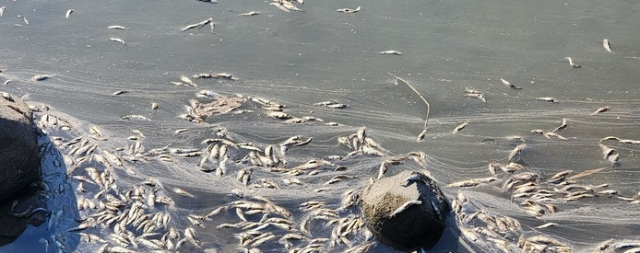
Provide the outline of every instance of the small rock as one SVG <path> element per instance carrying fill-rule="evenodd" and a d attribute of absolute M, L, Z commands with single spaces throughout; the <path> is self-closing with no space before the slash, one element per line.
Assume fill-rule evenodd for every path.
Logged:
<path fill-rule="evenodd" d="M 413 251 L 421 248 L 427 250 L 432 248 L 439 240 L 446 226 L 445 219 L 451 209 L 447 200 L 434 181 L 422 173 L 414 171 L 403 171 L 393 176 L 384 178 L 367 186 L 362 190 L 359 205 L 366 220 L 369 229 L 379 241 L 403 251 Z M 404 204 L 405 210 L 400 209 Z M 405 180 L 412 177 L 410 181 Z"/>

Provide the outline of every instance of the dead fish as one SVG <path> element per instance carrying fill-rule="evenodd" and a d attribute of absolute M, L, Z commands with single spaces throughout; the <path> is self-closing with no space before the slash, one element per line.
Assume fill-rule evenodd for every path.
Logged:
<path fill-rule="evenodd" d="M 603 38 L 603 47 L 607 52 L 612 53 L 611 45 L 610 44 L 609 39 L 605 38 L 604 40 Z"/>
<path fill-rule="evenodd" d="M 188 77 L 184 75 L 183 74 L 180 78 L 180 80 L 184 83 L 185 83 L 194 87 L 197 87 L 197 84 L 194 82 Z"/>
<path fill-rule="evenodd" d="M 415 201 L 408 201 L 403 204 L 395 210 L 390 214 L 390 217 L 393 217 L 402 212 L 403 212 L 409 208 L 414 205 L 421 205 L 422 203 L 422 202 L 418 200 L 413 200 Z"/>
<path fill-rule="evenodd" d="M 515 158 L 519 158 L 523 149 L 526 147 L 526 144 L 519 144 L 511 151 L 508 157 L 508 161 L 512 162 L 516 161 Z"/>
<path fill-rule="evenodd" d="M 563 118 L 560 125 L 553 130 L 552 131 L 552 132 L 556 132 L 564 129 L 568 126 L 568 122 L 566 118 Z"/>
<path fill-rule="evenodd" d="M 425 137 L 428 129 L 426 128 L 424 128 L 422 132 L 418 135 L 416 140 L 418 141 L 416 142 L 422 142 L 420 141 L 424 140 Z"/>
<path fill-rule="evenodd" d="M 401 55 L 403 54 L 399 51 L 395 50 L 388 50 L 384 51 L 380 51 L 379 54 L 390 55 Z"/>
<path fill-rule="evenodd" d="M 212 22 L 213 22 L 213 20 L 212 18 L 208 18 L 198 23 L 188 25 L 180 29 L 180 31 L 186 31 L 195 28 L 201 28 L 206 25 Z"/>
<path fill-rule="evenodd" d="M 456 127 L 452 132 L 453 135 L 457 134 L 460 131 L 465 128 L 468 124 L 466 121 L 465 123 L 463 123 Z"/>
<path fill-rule="evenodd" d="M 325 107 L 335 109 L 342 109 L 347 107 L 347 105 L 346 104 L 336 103 L 337 104 L 333 104 L 325 106 Z"/>
<path fill-rule="evenodd" d="M 252 11 L 251 12 L 241 13 L 240 12 L 239 16 L 250 16 L 259 15 L 260 13 L 261 12 Z"/>
<path fill-rule="evenodd" d="M 593 115 L 592 116 L 600 113 L 608 111 L 611 108 L 608 106 L 604 106 L 602 107 L 601 107 L 597 109 L 592 113 L 589 115 Z"/>
<path fill-rule="evenodd" d="M 122 30 L 126 30 L 127 28 L 123 26 L 117 25 L 113 25 L 106 27 L 109 29 Z"/>
<path fill-rule="evenodd" d="M 16 16 L 19 18 L 22 18 L 25 24 L 29 25 L 29 21 L 27 20 L 25 16 L 21 15 Z"/>
<path fill-rule="evenodd" d="M 4 92 L 1 92 L 3 98 L 11 102 L 14 102 L 14 100 L 12 96 L 8 93 Z"/>
<path fill-rule="evenodd" d="M 542 135 L 549 139 L 551 138 L 549 137 L 555 137 L 562 140 L 567 140 L 569 139 L 555 132 L 547 132 Z"/>
<path fill-rule="evenodd" d="M 566 60 L 568 60 L 570 66 L 574 68 L 580 68 L 583 66 L 575 64 L 572 59 L 571 57 L 565 57 Z"/>
<path fill-rule="evenodd" d="M 280 0 L 279 2 L 281 3 L 283 7 L 289 10 L 301 12 L 303 11 L 297 7 L 291 2 L 287 0 Z"/>
<path fill-rule="evenodd" d="M 337 9 L 336 12 L 343 13 L 355 13 L 361 10 L 361 6 L 358 6 L 356 9 L 346 8 Z"/>
<path fill-rule="evenodd" d="M 194 198 L 195 198 L 195 196 L 188 192 L 180 188 L 173 188 L 174 192 L 176 192 L 178 194 L 189 197 Z"/>
<path fill-rule="evenodd" d="M 615 149 L 614 149 L 602 144 L 599 144 L 600 147 L 602 151 L 603 157 L 605 159 L 607 159 L 615 153 Z"/>
<path fill-rule="evenodd" d="M 479 99 L 484 102 L 486 103 L 487 101 L 484 95 L 480 93 L 481 94 L 473 93 L 469 93 L 464 95 L 466 97 L 470 97 Z"/>
<path fill-rule="evenodd" d="M 140 115 L 126 115 L 120 118 L 123 120 L 129 120 L 134 119 L 138 120 L 151 121 L 150 119 L 144 116 Z"/>
<path fill-rule="evenodd" d="M 290 10 L 285 7 L 284 6 L 282 3 L 278 2 L 274 2 L 269 4 L 270 5 L 272 5 L 283 11 L 288 12 L 290 12 Z"/>
<path fill-rule="evenodd" d="M 31 78 L 31 80 L 36 81 L 42 81 L 50 78 L 51 77 L 50 75 L 42 74 L 40 75 L 36 75 Z"/>
<path fill-rule="evenodd" d="M 239 78 L 233 76 L 232 74 L 224 72 L 220 72 L 222 73 L 215 73 L 211 76 L 214 78 L 219 79 L 225 79 L 230 80 L 239 81 Z"/>
<path fill-rule="evenodd" d="M 67 20 L 70 16 L 73 11 L 74 13 L 74 9 L 70 9 L 66 11 L 65 17 Z"/>
<path fill-rule="evenodd" d="M 117 42 L 123 44 L 123 45 L 127 45 L 125 41 L 123 39 L 115 37 L 109 37 L 108 40 L 109 41 Z"/>
<path fill-rule="evenodd" d="M 128 90 L 119 90 L 114 92 L 111 94 L 115 96 L 127 93 L 131 92 Z"/>
<path fill-rule="evenodd" d="M 270 117 L 278 119 L 288 119 L 292 118 L 292 115 L 288 114 L 289 113 L 279 112 L 269 112 L 267 115 Z"/>
<path fill-rule="evenodd" d="M 500 78 L 501 81 L 503 85 L 504 85 L 513 89 L 517 90 L 521 90 L 523 88 L 519 87 L 518 87 L 512 84 L 506 80 L 502 78 Z"/>
<path fill-rule="evenodd" d="M 482 182 L 479 181 L 474 179 L 468 179 L 470 180 L 465 180 L 457 182 L 452 183 L 446 186 L 449 187 L 454 187 L 452 188 L 459 187 L 461 188 L 466 187 L 472 187 L 480 185 Z"/>
<path fill-rule="evenodd" d="M 558 102 L 555 98 L 551 97 L 537 97 L 536 99 L 552 103 L 558 103 Z"/>
<path fill-rule="evenodd" d="M 210 90 L 202 90 L 196 94 L 196 97 L 205 98 L 214 98 L 219 95 L 215 92 Z"/>

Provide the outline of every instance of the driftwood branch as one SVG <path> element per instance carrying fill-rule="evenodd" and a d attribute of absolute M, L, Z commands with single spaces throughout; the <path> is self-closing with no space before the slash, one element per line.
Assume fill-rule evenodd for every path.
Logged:
<path fill-rule="evenodd" d="M 386 73 L 390 75 L 397 79 L 397 83 L 403 83 L 413 90 L 422 100 L 426 105 L 427 110 L 426 115 L 426 117 L 423 131 L 418 135 L 417 140 L 419 142 L 423 140 L 426 134 L 428 127 L 427 128 L 429 117 L 430 109 L 430 105 L 426 99 L 407 81 L 395 75 L 388 72 Z"/>

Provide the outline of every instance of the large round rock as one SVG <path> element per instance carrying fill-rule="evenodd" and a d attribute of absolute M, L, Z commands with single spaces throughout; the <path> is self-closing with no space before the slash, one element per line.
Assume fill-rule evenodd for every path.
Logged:
<path fill-rule="evenodd" d="M 367 222 L 367 226 L 377 239 L 383 243 L 404 251 L 410 251 L 422 248 L 427 250 L 432 248 L 439 240 L 445 228 L 444 220 L 450 211 L 450 205 L 434 181 L 422 173 L 414 171 L 404 171 L 391 177 L 384 178 L 365 187 L 362 191 L 359 204 L 362 212 Z"/>
<path fill-rule="evenodd" d="M 19 98 L 10 94 L 2 92 L 0 99 L 0 200 L 14 193 L 22 188 L 39 179 L 40 169 L 40 161 L 38 157 L 36 137 L 32 119 L 32 112 L 26 103 Z"/>

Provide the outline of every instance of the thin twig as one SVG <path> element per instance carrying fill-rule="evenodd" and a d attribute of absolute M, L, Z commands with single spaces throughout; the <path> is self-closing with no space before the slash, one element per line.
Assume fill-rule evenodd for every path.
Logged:
<path fill-rule="evenodd" d="M 426 117 L 424 125 L 424 129 L 418 136 L 418 142 L 422 140 L 424 137 L 426 133 L 429 118 L 430 106 L 430 105 L 426 99 L 406 80 L 388 72 L 386 73 L 390 75 L 397 79 L 398 83 L 401 82 L 405 84 L 415 92 L 422 100 L 426 105 L 427 109 Z"/>

